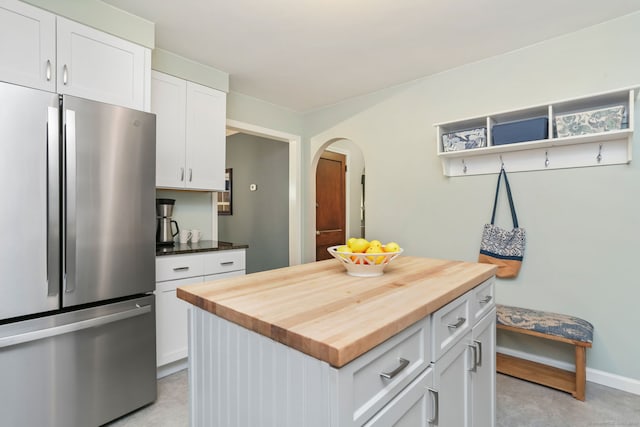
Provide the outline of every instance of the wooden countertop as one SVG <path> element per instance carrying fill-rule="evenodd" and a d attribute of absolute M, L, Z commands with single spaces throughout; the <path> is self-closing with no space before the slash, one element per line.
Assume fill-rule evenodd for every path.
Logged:
<path fill-rule="evenodd" d="M 496 267 L 492 265 L 406 256 L 401 256 L 386 267 L 384 276 L 369 278 L 359 278 L 347 275 L 343 266 L 334 259 L 289 267 L 182 287 L 177 290 L 178 297 L 200 308 L 328 363 L 335 367 L 342 366 L 478 285 L 495 274 Z"/>

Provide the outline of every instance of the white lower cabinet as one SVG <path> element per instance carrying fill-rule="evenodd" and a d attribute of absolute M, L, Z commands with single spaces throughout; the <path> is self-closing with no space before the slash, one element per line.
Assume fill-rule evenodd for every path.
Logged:
<path fill-rule="evenodd" d="M 469 418 L 470 386 L 468 368 L 468 344 L 472 333 L 469 332 L 439 359 L 434 364 L 434 379 L 433 388 L 437 394 L 437 408 L 435 412 L 433 425 L 447 427 L 462 426 L 470 426 Z"/>
<path fill-rule="evenodd" d="M 447 427 L 451 426 L 478 427 L 494 427 L 495 421 L 495 307 L 491 310 L 471 328 L 441 356 L 434 362 L 434 374 L 433 389 L 437 396 L 438 403 L 433 425 Z"/>
<path fill-rule="evenodd" d="M 477 358 L 475 362 L 475 368 L 470 371 L 471 383 L 471 419 L 473 427 L 491 427 L 495 426 L 496 407 L 496 360 L 495 356 L 496 338 L 496 316 L 494 307 L 482 320 L 475 325 L 472 332 L 473 338 L 473 345 L 476 349 Z"/>
<path fill-rule="evenodd" d="M 190 409 L 192 426 L 233 425 L 241 427 L 276 425 L 280 427 L 352 427 L 425 426 L 456 427 L 493 427 L 495 423 L 495 311 L 493 297 L 493 282 L 492 278 L 340 368 L 335 367 L 196 307 L 192 307 L 190 313 L 191 334 L 195 337 L 190 344 Z M 243 399 L 228 399 L 230 392 Z"/>
<path fill-rule="evenodd" d="M 433 381 L 433 370 L 430 366 L 413 382 L 394 398 L 395 399 L 377 413 L 370 421 L 365 424 L 366 427 L 386 427 L 390 426 L 399 427 L 428 427 L 433 419 L 434 403 L 432 391 L 430 391 Z"/>
<path fill-rule="evenodd" d="M 156 339 L 157 361 L 157 366 L 162 366 L 187 357 L 188 353 L 187 324 L 187 320 L 189 304 L 184 301 L 177 298 L 176 293 L 177 287 L 203 282 L 203 276 L 162 282 L 156 284 L 156 327 L 157 335 Z"/>
<path fill-rule="evenodd" d="M 176 296 L 177 287 L 236 276 L 245 274 L 245 249 L 182 255 L 171 255 L 156 257 L 156 335 L 157 367 L 164 366 L 188 358 L 188 314 L 190 305 Z"/>

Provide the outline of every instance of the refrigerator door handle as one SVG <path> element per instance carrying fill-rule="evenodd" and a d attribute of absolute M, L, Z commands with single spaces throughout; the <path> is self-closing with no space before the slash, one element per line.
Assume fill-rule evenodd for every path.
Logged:
<path fill-rule="evenodd" d="M 64 220 L 63 243 L 63 281 L 65 293 L 71 293 L 75 291 L 76 287 L 76 279 L 75 274 L 69 276 L 69 272 L 75 272 L 76 234 L 76 122 L 75 111 L 67 109 L 65 109 L 65 143 L 64 151 L 66 159 L 65 163 L 64 182 L 64 192 L 66 200 L 63 209 Z"/>
<path fill-rule="evenodd" d="M 57 107 L 48 107 L 47 114 L 47 175 L 46 185 L 48 190 L 46 197 L 46 233 L 47 239 L 46 264 L 47 296 L 57 296 L 59 292 L 59 279 L 57 278 L 59 273 L 58 261 L 59 251 L 58 245 L 59 239 L 59 217 L 58 210 L 59 206 L 58 202 L 59 166 L 58 160 L 59 146 L 59 120 Z"/>
<path fill-rule="evenodd" d="M 111 323 L 146 314 L 151 312 L 152 305 L 142 305 L 136 304 L 136 308 L 76 322 L 49 328 L 37 330 L 0 338 L 0 349 L 16 345 L 39 340 L 94 327 L 102 326 Z"/>

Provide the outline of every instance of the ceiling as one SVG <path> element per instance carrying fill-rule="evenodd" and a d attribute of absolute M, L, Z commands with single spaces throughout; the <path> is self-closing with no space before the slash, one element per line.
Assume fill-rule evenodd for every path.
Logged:
<path fill-rule="evenodd" d="M 300 112 L 308 112 L 360 95 L 396 85 L 482 59 L 510 51 L 640 10 L 640 0 L 543 0 L 529 1 L 507 0 L 194 0 L 168 1 L 146 0 L 102 0 L 107 3 L 156 23 L 156 46 L 229 73 L 231 90 Z"/>

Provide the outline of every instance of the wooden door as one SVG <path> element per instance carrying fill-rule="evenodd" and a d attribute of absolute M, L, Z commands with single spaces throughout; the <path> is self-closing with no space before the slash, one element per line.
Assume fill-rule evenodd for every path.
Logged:
<path fill-rule="evenodd" d="M 316 171 L 316 260 L 322 260 L 332 258 L 327 251 L 328 247 L 345 243 L 345 224 L 346 220 L 345 197 L 345 185 L 346 159 L 345 155 L 325 151 L 320 158 Z"/>

